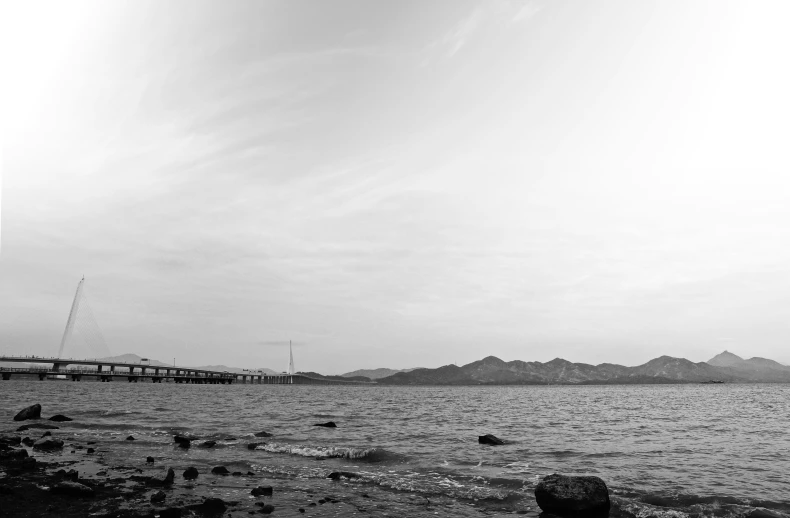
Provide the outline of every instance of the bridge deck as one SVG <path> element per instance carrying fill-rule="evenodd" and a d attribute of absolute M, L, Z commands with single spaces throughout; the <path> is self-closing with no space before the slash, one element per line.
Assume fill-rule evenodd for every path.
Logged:
<path fill-rule="evenodd" d="M 9 380 L 14 375 L 37 375 L 40 380 L 62 377 L 74 381 L 81 381 L 83 376 L 94 377 L 101 382 L 108 382 L 116 378 L 124 378 L 131 382 L 149 380 L 153 382 L 171 381 L 177 383 L 208 384 L 254 383 L 259 384 L 307 384 L 330 385 L 374 385 L 374 382 L 345 381 L 314 378 L 300 374 L 283 374 L 269 375 L 253 371 L 249 374 L 244 374 L 176 366 L 154 366 L 142 363 L 108 362 L 94 359 L 78 360 L 69 358 L 13 357 L 0 356 L 0 363 L 7 362 L 35 364 L 22 367 L 0 367 L 0 374 L 3 380 Z M 84 366 L 82 368 L 67 367 L 70 365 Z M 87 365 L 97 368 L 84 368 Z M 33 366 L 39 364 L 43 366 Z"/>

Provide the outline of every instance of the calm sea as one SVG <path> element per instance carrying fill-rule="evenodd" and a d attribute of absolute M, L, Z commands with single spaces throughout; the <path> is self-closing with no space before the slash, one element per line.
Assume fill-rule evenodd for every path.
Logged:
<path fill-rule="evenodd" d="M 363 473 L 365 483 L 428 495 L 439 494 L 461 499 L 496 500 L 513 503 L 514 509 L 531 498 L 536 481 L 549 473 L 594 474 L 604 479 L 615 496 L 631 501 L 720 516 L 742 513 L 744 506 L 763 507 L 790 512 L 790 385 L 713 385 L 482 387 L 378 387 L 138 384 L 12 380 L 0 383 L 0 429 L 13 429 L 12 415 L 24 406 L 40 401 L 45 416 L 61 413 L 76 419 L 71 423 L 59 423 L 65 431 L 117 445 L 127 434 L 135 435 L 134 455 L 156 455 L 183 465 L 235 463 L 301 478 L 325 477 L 328 472 L 341 469 Z M 215 449 L 174 450 L 171 434 L 186 433 L 220 442 Z M 489 432 L 509 442 L 505 447 L 479 446 L 476 437 Z M 112 461 L 122 462 L 131 452 L 126 445 L 116 447 Z M 268 444 L 250 452 L 246 444 L 265 440 Z M 338 424 L 336 429 L 311 426 L 331 420 Z M 259 440 L 251 435 L 264 430 L 274 436 Z M 318 463 L 315 457 L 330 457 Z"/>

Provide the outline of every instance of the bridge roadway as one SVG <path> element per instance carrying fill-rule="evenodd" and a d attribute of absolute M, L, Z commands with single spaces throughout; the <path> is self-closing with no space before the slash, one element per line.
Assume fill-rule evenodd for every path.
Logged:
<path fill-rule="evenodd" d="M 260 384 L 299 384 L 338 385 L 371 385 L 376 383 L 368 382 L 331 380 L 315 378 L 299 374 L 282 374 L 268 375 L 259 371 L 243 374 L 175 366 L 154 366 L 141 363 L 110 362 L 93 359 L 80 360 L 61 358 L 0 356 L 0 363 L 11 362 L 19 363 L 51 365 L 51 367 L 30 365 L 18 368 L 0 366 L 0 374 L 3 380 L 10 380 L 13 375 L 37 375 L 40 381 L 57 376 L 65 376 L 73 381 L 81 381 L 83 376 L 93 377 L 102 382 L 109 382 L 116 378 L 125 379 L 135 383 L 149 379 L 154 383 L 160 383 L 164 380 L 171 380 L 176 383 L 211 384 L 251 383 Z M 84 366 L 96 366 L 96 369 L 84 368 L 66 368 L 71 365 Z"/>

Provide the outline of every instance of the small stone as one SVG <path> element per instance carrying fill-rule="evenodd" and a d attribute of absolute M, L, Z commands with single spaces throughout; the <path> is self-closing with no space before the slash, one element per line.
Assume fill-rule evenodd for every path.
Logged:
<path fill-rule="evenodd" d="M 74 420 L 70 418 L 60 414 L 58 414 L 49 418 L 50 421 L 61 422 L 72 421 Z"/>
<path fill-rule="evenodd" d="M 147 481 L 147 485 L 152 486 L 167 486 L 172 485 L 174 480 L 175 474 L 173 468 L 167 468 L 167 470 L 160 473 L 156 475 L 151 476 Z"/>
<path fill-rule="evenodd" d="M 224 511 L 226 509 L 226 505 L 224 501 L 218 498 L 208 498 L 199 506 L 202 510 L 215 513 Z"/>
<path fill-rule="evenodd" d="M 33 444 L 33 449 L 45 450 L 49 450 L 62 449 L 64 444 L 63 441 L 48 437 L 40 439 Z"/>
<path fill-rule="evenodd" d="M 259 486 L 251 490 L 251 494 L 254 496 L 269 496 L 273 495 L 273 488 L 270 486 Z"/>
<path fill-rule="evenodd" d="M 154 457 L 148 456 L 146 459 L 146 463 L 154 463 L 155 461 Z"/>
<path fill-rule="evenodd" d="M 151 495 L 150 500 L 153 503 L 159 503 L 164 502 L 166 498 L 166 494 L 162 491 L 160 490 L 155 492 Z"/>
<path fill-rule="evenodd" d="M 315 502 L 311 502 L 311 503 L 307 505 L 313 507 L 317 505 Z"/>
<path fill-rule="evenodd" d="M 25 437 L 21 442 L 25 445 L 29 447 L 33 446 L 33 445 L 35 441 L 29 437 Z"/>
<path fill-rule="evenodd" d="M 194 467 L 188 467 L 183 473 L 183 478 L 188 480 L 192 480 L 198 478 L 199 474 L 198 470 Z"/>
<path fill-rule="evenodd" d="M 265 443 L 249 443 L 246 447 L 250 450 L 254 450 L 260 445 L 265 445 Z"/>
<path fill-rule="evenodd" d="M 45 437 L 52 436 L 51 432 L 49 431 L 45 432 L 42 436 L 42 438 Z"/>
<path fill-rule="evenodd" d="M 235 477 L 241 477 L 243 474 L 241 472 L 237 471 L 235 473 L 234 471 L 231 475 Z"/>
<path fill-rule="evenodd" d="M 315 426 L 332 428 L 338 427 L 337 426 L 334 422 L 330 421 L 330 422 L 315 424 L 313 425 Z"/>
<path fill-rule="evenodd" d="M 40 419 L 41 415 L 41 404 L 34 404 L 20 411 L 14 416 L 13 421 L 21 421 L 31 419 Z"/>
<path fill-rule="evenodd" d="M 301 513 L 305 513 L 305 509 L 303 508 L 299 508 L 299 512 Z"/>
<path fill-rule="evenodd" d="M 168 508 L 159 512 L 160 518 L 182 518 L 182 510 L 179 508 Z"/>
<path fill-rule="evenodd" d="M 329 474 L 327 478 L 334 480 L 339 480 L 343 478 L 351 479 L 361 477 L 357 473 L 342 471 L 338 472 L 333 472 Z"/>
<path fill-rule="evenodd" d="M 31 429 L 59 429 L 59 427 L 54 425 L 43 424 L 37 423 L 29 424 L 18 427 L 16 431 L 25 431 Z"/>
<path fill-rule="evenodd" d="M 227 475 L 230 473 L 228 469 L 226 467 L 222 466 L 217 466 L 213 468 L 212 468 L 211 472 L 212 474 L 221 475 Z"/>
<path fill-rule="evenodd" d="M 210 440 L 208 441 L 206 441 L 199 445 L 202 447 L 209 448 L 216 446 L 216 441 Z"/>
<path fill-rule="evenodd" d="M 93 448 L 88 448 L 86 451 L 87 454 L 91 454 L 95 452 L 95 449 Z"/>
<path fill-rule="evenodd" d="M 129 436 L 124 440 L 131 441 L 137 440 L 131 435 Z"/>
<path fill-rule="evenodd" d="M 266 504 L 261 508 L 260 513 L 265 514 L 271 514 L 275 509 L 273 505 L 269 504 Z"/>
<path fill-rule="evenodd" d="M 491 445 L 504 445 L 505 443 L 504 441 L 491 434 L 486 434 L 478 437 L 478 441 L 480 444 Z"/>
<path fill-rule="evenodd" d="M 255 433 L 254 436 L 257 437 L 272 437 L 272 434 L 265 431 L 260 431 L 262 432 Z"/>

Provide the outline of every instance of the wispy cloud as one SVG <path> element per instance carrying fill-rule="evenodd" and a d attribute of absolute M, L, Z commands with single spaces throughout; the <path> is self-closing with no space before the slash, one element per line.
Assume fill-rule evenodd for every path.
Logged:
<path fill-rule="evenodd" d="M 518 11 L 512 20 L 515 23 L 531 20 L 542 8 L 537 2 L 531 1 L 526 1 L 523 5 Z"/>
<path fill-rule="evenodd" d="M 485 12 L 480 8 L 476 8 L 466 17 L 457 24 L 451 31 L 447 33 L 443 39 L 443 44 L 447 49 L 447 56 L 452 57 L 462 48 L 479 27 Z"/>

